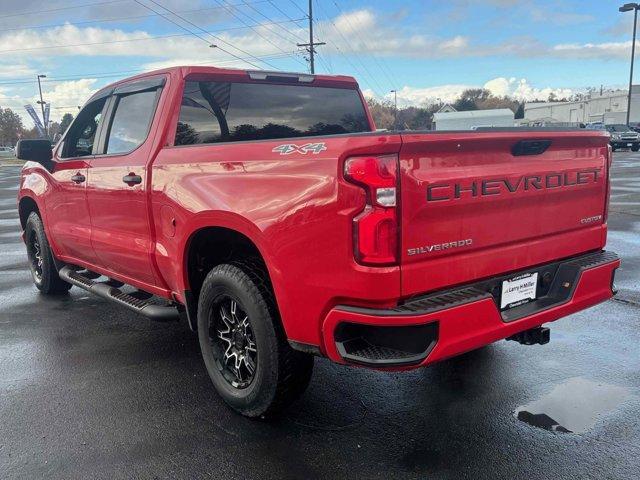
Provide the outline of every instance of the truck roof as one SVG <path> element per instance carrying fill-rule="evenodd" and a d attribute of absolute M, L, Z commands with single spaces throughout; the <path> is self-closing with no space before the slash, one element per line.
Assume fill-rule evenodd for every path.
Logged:
<path fill-rule="evenodd" d="M 245 81 L 250 80 L 251 76 L 264 78 L 253 78 L 257 80 L 266 80 L 270 82 L 278 83 L 279 78 L 284 83 L 291 83 L 291 78 L 299 77 L 305 80 L 299 83 L 317 86 L 352 88 L 357 88 L 358 84 L 354 77 L 342 75 L 314 75 L 307 73 L 258 70 L 222 68 L 211 66 L 184 65 L 158 69 L 122 79 L 105 86 L 92 95 L 91 99 L 104 95 L 104 92 L 125 83 L 153 76 L 166 74 L 184 79 L 188 77 L 203 77 L 213 75 L 223 76 L 230 81 Z"/>

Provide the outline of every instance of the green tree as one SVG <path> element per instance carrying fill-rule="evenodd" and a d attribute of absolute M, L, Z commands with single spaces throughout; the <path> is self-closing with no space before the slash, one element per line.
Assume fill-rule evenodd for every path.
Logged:
<path fill-rule="evenodd" d="M 457 111 L 466 111 L 479 109 L 478 104 L 489 99 L 492 95 L 489 90 L 481 88 L 475 88 L 473 89 L 468 89 L 463 91 L 460 97 L 453 105 Z"/>
<path fill-rule="evenodd" d="M 24 127 L 20 116 L 9 108 L 0 108 L 0 145 L 14 145 L 24 132 Z"/>
<path fill-rule="evenodd" d="M 61 134 L 65 134 L 64 133 L 72 122 L 74 118 L 73 114 L 69 113 L 65 113 L 62 118 L 58 129 L 57 132 Z"/>
<path fill-rule="evenodd" d="M 387 101 L 382 102 L 375 99 L 370 98 L 366 100 L 377 129 L 393 129 L 394 117 L 394 105 Z"/>

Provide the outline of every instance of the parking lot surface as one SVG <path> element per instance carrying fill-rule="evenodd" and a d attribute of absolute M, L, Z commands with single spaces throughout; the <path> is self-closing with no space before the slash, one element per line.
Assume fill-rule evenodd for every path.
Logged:
<path fill-rule="evenodd" d="M 283 419 L 268 423 L 244 419 L 230 411 L 217 397 L 201 361 L 197 339 L 182 323 L 161 324 L 152 322 L 74 287 L 68 296 L 50 299 L 39 294 L 31 282 L 15 204 L 19 166 L 0 166 L 0 479 L 49 478 L 212 478 L 216 479 L 415 478 L 445 479 L 468 478 L 594 478 L 637 479 L 640 475 L 640 172 L 640 153 L 615 153 L 608 249 L 618 252 L 624 260 L 618 275 L 618 298 L 552 324 L 550 344 L 530 347 L 504 341 L 432 367 L 406 373 L 383 373 L 335 365 L 318 358 L 311 386 Z"/>

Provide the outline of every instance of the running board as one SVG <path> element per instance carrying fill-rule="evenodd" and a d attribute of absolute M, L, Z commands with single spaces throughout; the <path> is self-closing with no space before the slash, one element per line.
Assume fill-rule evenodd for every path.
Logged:
<path fill-rule="evenodd" d="M 126 307 L 153 320 L 160 321 L 171 321 L 179 319 L 179 313 L 176 307 L 170 304 L 162 305 L 157 305 L 144 298 L 136 298 L 135 294 L 128 294 L 119 289 L 114 286 L 120 283 L 109 280 L 106 282 L 97 282 L 94 273 L 89 271 L 87 275 L 76 270 L 69 266 L 65 266 L 58 271 L 60 278 L 76 286 L 96 295 Z"/>

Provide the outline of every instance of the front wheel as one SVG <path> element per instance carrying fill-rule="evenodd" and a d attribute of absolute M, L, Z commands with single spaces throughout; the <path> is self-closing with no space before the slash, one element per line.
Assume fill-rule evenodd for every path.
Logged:
<path fill-rule="evenodd" d="M 617 149 L 617 147 L 613 147 L 612 145 L 612 152 L 615 152 Z"/>
<path fill-rule="evenodd" d="M 631 148 L 632 151 L 635 152 L 636 152 L 640 150 L 640 145 L 633 145 Z"/>
<path fill-rule="evenodd" d="M 50 247 L 47 239 L 42 221 L 38 213 L 32 212 L 28 218 L 25 227 L 25 239 L 30 268 L 34 284 L 43 294 L 58 294 L 67 292 L 73 286 L 59 278 L 54 262 Z"/>
<path fill-rule="evenodd" d="M 240 413 L 249 417 L 271 416 L 282 410 L 304 392 L 310 380 L 313 366 L 313 356 L 293 350 L 288 344 L 278 318 L 277 309 L 263 269 L 257 262 L 218 265 L 210 271 L 205 280 L 200 293 L 198 308 L 198 336 L 205 365 L 216 390 L 227 404 Z"/>

